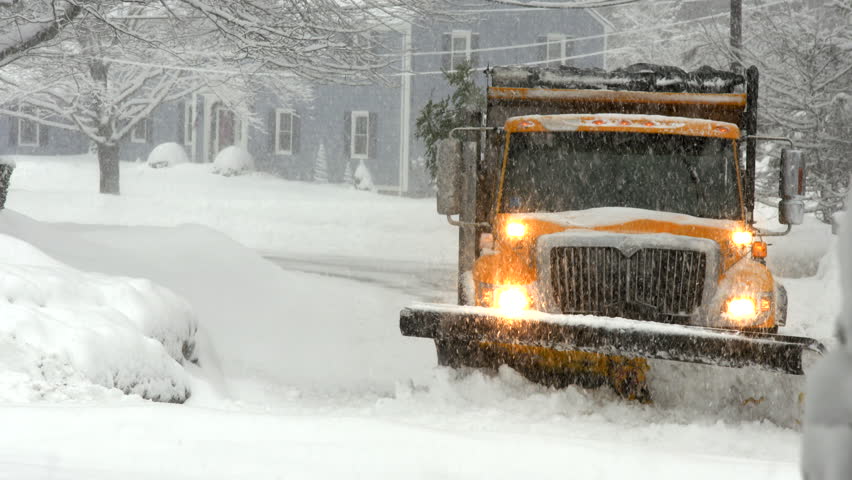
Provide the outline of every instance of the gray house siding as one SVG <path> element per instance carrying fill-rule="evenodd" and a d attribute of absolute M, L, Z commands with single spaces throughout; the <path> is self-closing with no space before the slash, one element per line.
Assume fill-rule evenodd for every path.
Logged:
<path fill-rule="evenodd" d="M 417 51 L 430 51 L 443 52 L 448 50 L 447 37 L 454 30 L 471 31 L 471 49 L 527 45 L 541 43 L 548 34 L 564 34 L 566 38 L 601 37 L 592 39 L 570 42 L 571 53 L 566 56 L 583 56 L 579 58 L 568 60 L 567 64 L 580 67 L 605 67 L 604 53 L 606 49 L 605 26 L 598 18 L 583 10 L 554 10 L 494 7 L 489 14 L 481 14 L 476 21 L 450 23 L 438 22 L 415 28 L 412 32 L 412 42 Z M 415 131 L 416 117 L 429 100 L 438 100 L 453 93 L 440 72 L 448 66 L 449 55 L 443 54 L 430 55 L 414 55 L 412 61 L 416 75 L 412 82 L 411 93 L 411 132 Z M 477 72 L 475 80 L 484 87 L 485 77 L 481 72 L 490 65 L 504 65 L 530 63 L 544 64 L 545 56 L 544 46 L 536 45 L 527 47 L 471 52 L 471 61 Z M 409 192 L 415 193 L 429 190 L 429 180 L 422 168 L 412 168 L 412 176 L 409 180 Z M 409 160 L 414 161 L 425 154 L 425 146 L 412 135 Z"/>
<path fill-rule="evenodd" d="M 89 144 L 84 137 L 75 131 L 54 127 L 39 125 L 39 146 L 33 146 L 21 145 L 18 136 L 19 124 L 18 119 L 0 115 L 0 129 L 8 134 L 4 137 L 0 137 L 0 154 L 41 155 L 77 154 L 86 153 L 89 149 Z"/>

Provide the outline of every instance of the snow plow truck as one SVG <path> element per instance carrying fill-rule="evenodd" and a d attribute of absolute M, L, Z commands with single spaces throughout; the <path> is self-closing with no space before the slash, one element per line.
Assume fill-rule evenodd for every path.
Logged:
<path fill-rule="evenodd" d="M 694 71 L 640 63 L 620 70 L 507 66 L 487 69 L 487 109 L 472 126 L 455 129 L 437 148 L 438 212 L 459 228 L 458 305 L 418 304 L 400 313 L 400 330 L 406 336 L 434 339 L 440 365 L 492 369 L 504 364 L 535 381 L 553 386 L 611 387 L 620 396 L 645 402 L 655 401 L 654 362 L 748 369 L 799 377 L 825 350 L 815 339 L 777 334 L 787 320 L 787 292 L 767 268 L 767 238 L 788 232 L 804 219 L 805 166 L 801 155 L 788 139 L 757 136 L 758 72 L 753 66 L 741 74 L 704 67 Z M 781 155 L 779 220 L 786 231 L 762 231 L 755 227 L 755 157 L 760 141 L 788 142 Z"/>

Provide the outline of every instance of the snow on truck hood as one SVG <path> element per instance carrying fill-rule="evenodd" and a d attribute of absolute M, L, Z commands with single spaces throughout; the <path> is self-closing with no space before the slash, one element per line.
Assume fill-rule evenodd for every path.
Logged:
<path fill-rule="evenodd" d="M 728 230 L 737 229 L 742 223 L 738 221 L 729 220 L 710 219 L 675 213 L 623 207 L 602 207 L 584 210 L 560 212 L 541 212 L 517 214 L 511 214 L 511 218 L 538 220 L 547 222 L 566 227 L 583 228 L 595 228 L 622 224 L 634 221 L 647 220 L 671 223 L 680 225 L 697 226 Z"/>

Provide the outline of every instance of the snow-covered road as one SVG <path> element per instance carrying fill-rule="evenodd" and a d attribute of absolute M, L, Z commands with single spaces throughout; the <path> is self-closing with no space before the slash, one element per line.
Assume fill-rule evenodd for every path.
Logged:
<path fill-rule="evenodd" d="M 0 411 L 0 477 L 77 479 L 150 478 L 437 478 L 545 478 L 682 479 L 685 473 L 695 478 L 797 479 L 798 433 L 768 424 L 722 423 L 710 417 L 691 417 L 688 412 L 668 412 L 617 400 L 610 395 L 570 388 L 558 392 L 533 385 L 506 369 L 495 377 L 435 368 L 434 350 L 429 341 L 400 337 L 397 327 L 397 310 L 413 297 L 394 286 L 279 269 L 212 231 L 193 226 L 175 229 L 106 227 L 81 229 L 40 226 L 6 212 L 3 227 L 78 268 L 154 278 L 195 304 L 210 338 L 193 386 L 193 397 L 183 407 L 120 397 L 84 399 L 75 402 L 5 405 Z M 419 267 L 369 263 L 368 273 L 346 274 L 355 277 L 375 275 L 426 293 L 434 286 L 431 280 L 417 280 Z M 211 362 L 210 352 L 222 361 L 219 372 Z M 211 298 L 211 289 L 224 293 Z"/>
<path fill-rule="evenodd" d="M 192 397 L 186 405 L 157 404 L 119 395 L 3 405 L 0 410 L 0 478 L 112 479 L 117 478 L 478 478 L 689 479 L 796 479 L 798 475 L 799 434 L 767 423 L 729 422 L 683 410 L 667 411 L 614 399 L 610 394 L 570 388 L 556 391 L 533 385 L 507 369 L 494 376 L 436 368 L 434 346 L 427 340 L 402 337 L 398 330 L 398 310 L 414 300 L 453 300 L 452 229 L 434 219 L 432 202 L 382 198 L 262 177 L 224 179 L 203 177 L 198 165 L 174 172 L 149 172 L 130 165 L 132 182 L 122 198 L 105 198 L 80 187 L 90 164 L 24 164 L 0 226 L 5 234 L 20 238 L 77 270 L 152 279 L 187 300 L 199 317 L 203 335 L 199 347 L 202 369 L 193 371 Z M 268 254 L 278 245 L 274 262 L 266 261 L 219 232 L 186 222 L 203 223 Z M 11 211 L 20 208 L 23 213 L 52 222 L 90 222 L 88 227 L 35 222 Z M 341 250 L 328 246 L 341 238 L 353 238 Z M 823 283 L 813 282 L 806 292 L 816 292 Z M 384 262 L 374 259 L 387 250 Z"/>
<path fill-rule="evenodd" d="M 249 405 L 225 409 L 163 405 L 30 407 L 0 408 L 0 421 L 6 434 L 0 434 L 0 477 L 19 479 L 40 478 L 101 480 L 128 479 L 197 479 L 452 478 L 560 478 L 658 480 L 677 479 L 716 480 L 720 478 L 777 479 L 798 479 L 796 435 L 755 426 L 739 428 L 712 426 L 621 425 L 590 415 L 575 417 L 556 416 L 532 419 L 497 408 L 485 409 L 426 407 L 425 411 L 409 410 L 414 404 L 386 399 L 360 411 L 349 409 L 323 409 L 264 410 Z M 400 411 L 388 413 L 395 405 Z"/>
<path fill-rule="evenodd" d="M 396 261 L 377 258 L 330 256 L 309 257 L 303 256 L 296 257 L 274 256 L 270 255 L 265 258 L 285 270 L 306 273 L 311 273 L 375 285 L 407 294 L 414 300 L 425 302 L 454 302 L 456 297 L 456 266 L 431 263 L 408 261 Z"/>

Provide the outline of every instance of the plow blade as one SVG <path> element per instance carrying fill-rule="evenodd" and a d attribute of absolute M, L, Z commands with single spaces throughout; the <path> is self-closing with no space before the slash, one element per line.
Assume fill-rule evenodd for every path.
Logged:
<path fill-rule="evenodd" d="M 626 357 L 664 360 L 736 368 L 755 367 L 769 371 L 793 375 L 803 375 L 806 369 L 826 351 L 822 343 L 810 338 L 762 333 L 751 333 L 702 327 L 664 324 L 616 318 L 550 314 L 534 312 L 508 317 L 493 309 L 447 305 L 422 305 L 403 309 L 400 314 L 400 331 L 405 336 L 454 341 L 483 342 L 545 348 L 560 351 L 578 351 Z"/>

